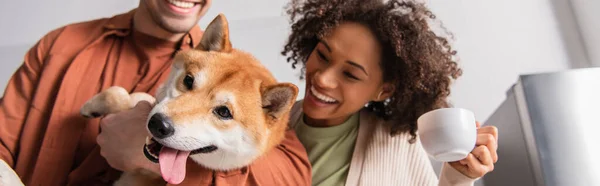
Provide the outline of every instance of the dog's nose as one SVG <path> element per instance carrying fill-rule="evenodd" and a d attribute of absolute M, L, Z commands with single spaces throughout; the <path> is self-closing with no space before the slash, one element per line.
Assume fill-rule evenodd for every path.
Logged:
<path fill-rule="evenodd" d="M 162 139 L 172 136 L 174 134 L 175 130 L 173 126 L 172 122 L 168 117 L 163 114 L 159 113 L 155 113 L 150 119 L 148 124 L 148 128 L 151 133 L 155 138 Z"/>

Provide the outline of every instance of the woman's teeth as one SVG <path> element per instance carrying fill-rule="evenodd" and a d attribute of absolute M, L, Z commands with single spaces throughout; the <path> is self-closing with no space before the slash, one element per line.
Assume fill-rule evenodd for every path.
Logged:
<path fill-rule="evenodd" d="M 321 101 L 329 103 L 333 103 L 337 101 L 335 99 L 322 94 L 318 92 L 317 92 L 315 88 L 311 86 L 310 91 L 312 94 L 314 96 Z"/>
<path fill-rule="evenodd" d="M 180 1 L 176 0 L 167 0 L 169 3 L 177 7 L 182 8 L 190 8 L 194 7 L 195 3 L 191 2 Z"/>

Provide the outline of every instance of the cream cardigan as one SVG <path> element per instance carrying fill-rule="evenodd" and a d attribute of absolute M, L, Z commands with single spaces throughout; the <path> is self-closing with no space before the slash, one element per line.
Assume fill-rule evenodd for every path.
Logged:
<path fill-rule="evenodd" d="M 475 180 L 465 176 L 453 168 L 448 163 L 444 163 L 439 180 L 433 169 L 428 156 L 422 148 L 419 139 L 411 145 L 408 141 L 412 135 L 406 133 L 398 134 L 397 136 L 391 137 L 388 129 L 383 125 L 384 121 L 378 118 L 366 111 L 360 111 L 359 131 L 354 150 L 348 175 L 346 182 L 346 186 L 364 185 L 372 186 L 391 186 L 395 185 L 410 186 L 426 186 L 436 185 L 440 186 L 461 185 L 473 185 Z M 293 107 L 290 118 L 290 125 L 295 125 L 302 115 L 302 101 L 297 101 Z"/>

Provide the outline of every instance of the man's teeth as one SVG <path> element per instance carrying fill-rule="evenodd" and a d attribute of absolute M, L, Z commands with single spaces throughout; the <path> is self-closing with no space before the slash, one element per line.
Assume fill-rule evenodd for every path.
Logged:
<path fill-rule="evenodd" d="M 311 89 L 310 90 L 312 94 L 313 95 L 320 100 L 326 102 L 331 103 L 336 102 L 336 100 L 332 98 L 317 92 L 315 88 L 311 86 Z"/>
<path fill-rule="evenodd" d="M 176 6 L 180 8 L 190 8 L 194 7 L 195 4 L 193 2 L 189 2 L 174 0 L 168 0 L 169 3 Z"/>

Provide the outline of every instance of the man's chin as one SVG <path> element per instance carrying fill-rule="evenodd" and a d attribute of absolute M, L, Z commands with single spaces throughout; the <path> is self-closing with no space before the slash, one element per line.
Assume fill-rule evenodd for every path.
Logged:
<path fill-rule="evenodd" d="M 190 21 L 186 20 L 184 21 L 177 19 L 170 19 L 166 18 L 168 19 L 163 19 L 159 25 L 164 30 L 174 34 L 180 34 L 189 32 L 197 23 L 197 21 Z"/>

